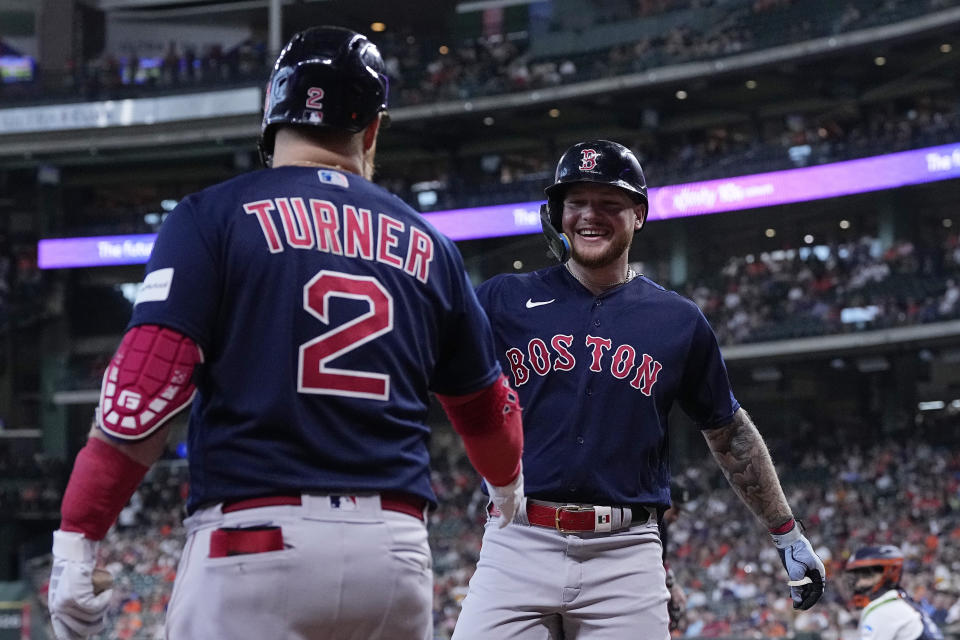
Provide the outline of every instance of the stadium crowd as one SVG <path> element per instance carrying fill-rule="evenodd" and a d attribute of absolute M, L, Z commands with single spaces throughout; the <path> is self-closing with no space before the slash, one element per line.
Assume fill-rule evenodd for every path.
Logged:
<path fill-rule="evenodd" d="M 12 319 L 21 325 L 29 322 L 41 310 L 44 292 L 42 274 L 37 265 L 34 245 L 25 245 L 10 240 L 6 235 L 0 234 L 0 330 Z"/>
<path fill-rule="evenodd" d="M 62 494 L 62 489 L 65 479 L 63 461 L 28 450 L 34 448 L 20 446 L 20 442 L 13 439 L 0 438 L 0 520 L 37 519 L 48 519 L 58 516 Z"/>
<path fill-rule="evenodd" d="M 805 637 L 824 640 L 844 640 L 855 637 L 856 616 L 846 603 L 850 595 L 842 577 L 843 562 L 861 545 L 887 543 L 900 545 L 907 558 L 904 585 L 942 627 L 960 634 L 960 484 L 960 454 L 942 438 L 876 438 L 868 444 L 857 437 L 868 432 L 863 424 L 848 424 L 827 436 L 807 437 L 802 448 L 786 438 L 768 436 L 791 504 L 805 517 L 812 542 L 827 566 L 829 586 L 825 600 L 809 612 L 793 612 L 776 550 L 727 485 L 715 464 L 694 459 L 676 467 L 675 476 L 689 498 L 678 506 L 680 514 L 669 528 L 668 558 L 688 596 L 688 609 L 679 638 L 750 638 Z M 124 640 L 159 638 L 184 535 L 180 514 L 187 485 L 186 469 L 179 460 L 155 467 L 103 544 L 103 561 L 116 577 L 109 630 L 101 637 Z M 433 442 L 434 484 L 441 504 L 430 518 L 430 539 L 434 555 L 435 589 L 435 638 L 449 638 L 480 548 L 486 499 L 460 445 L 449 429 L 437 428 Z M 48 566 L 41 562 L 32 571 L 38 603 L 43 612 Z M 945 415 L 930 433 L 947 434 L 960 426 L 960 414 Z"/>
<path fill-rule="evenodd" d="M 527 31 L 476 37 L 458 44 L 445 43 L 437 36 L 418 36 L 401 26 L 377 37 L 389 70 L 392 105 L 396 107 L 520 91 L 625 74 L 678 63 L 708 59 L 889 23 L 957 5 L 958 0 L 925 0 L 921 2 L 886 0 L 878 12 L 873 2 L 850 0 L 844 3 L 817 1 L 813 10 L 797 0 L 593 0 L 576 12 L 556 10 L 530 15 Z M 0 95 L 6 100 L 32 101 L 81 97 L 87 100 L 128 98 L 146 94 L 265 80 L 269 70 L 265 39 L 255 36 L 233 47 L 209 43 L 200 52 L 196 46 L 170 42 L 161 57 L 142 58 L 136 50 L 107 51 L 95 58 L 70 61 L 64 70 L 38 69 L 34 80 L 0 84 Z M 671 14 L 686 12 L 685 18 L 667 30 L 626 43 L 604 44 L 603 37 L 585 51 L 561 55 L 537 55 L 531 47 L 531 33 L 567 32 L 574 35 L 596 26 Z"/>
<path fill-rule="evenodd" d="M 960 535 L 960 458 L 953 447 L 892 440 L 832 447 L 796 446 L 775 453 L 790 501 L 806 518 L 812 542 L 827 567 L 830 584 L 825 604 L 800 614 L 792 611 L 784 597 L 777 555 L 732 494 L 723 488 L 720 474 L 703 473 L 710 465 L 692 466 L 680 478 L 694 488 L 695 498 L 681 507 L 684 513 L 670 530 L 670 559 L 688 595 L 689 614 L 686 637 L 782 637 L 803 632 L 818 634 L 824 640 L 854 637 L 857 615 L 846 603 L 851 594 L 841 571 L 849 555 L 859 547 L 874 544 L 897 544 L 908 558 L 903 584 L 941 626 L 960 632 L 960 584 L 954 578 L 960 566 L 956 543 Z"/>
<path fill-rule="evenodd" d="M 955 232 L 944 232 L 939 244 L 923 245 L 901 240 L 884 249 L 876 238 L 865 236 L 853 241 L 730 258 L 717 276 L 688 281 L 683 293 L 698 304 L 711 322 L 722 345 L 814 336 L 922 324 L 960 318 L 960 236 Z"/>

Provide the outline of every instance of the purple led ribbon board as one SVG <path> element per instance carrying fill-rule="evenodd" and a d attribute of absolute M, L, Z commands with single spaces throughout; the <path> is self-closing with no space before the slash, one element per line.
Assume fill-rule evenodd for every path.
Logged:
<path fill-rule="evenodd" d="M 960 177 L 960 144 L 951 144 L 811 167 L 670 186 L 650 191 L 650 220 L 661 220 L 680 217 L 750 209 L 813 200 L 830 198 Z"/>
<path fill-rule="evenodd" d="M 653 221 L 739 210 L 746 210 L 797 202 L 830 198 L 960 177 L 960 143 L 816 166 L 654 188 L 649 189 L 650 210 L 649 220 Z M 438 229 L 453 240 L 463 240 L 540 232 L 539 207 L 542 201 L 456 210 L 424 214 Z"/>
<path fill-rule="evenodd" d="M 758 208 L 811 200 L 830 198 L 960 177 L 960 143 L 957 143 L 817 166 L 654 188 L 649 189 L 651 221 Z M 155 235 L 142 235 L 49 239 L 40 241 L 38 249 L 38 266 L 44 269 L 146 263 Z M 423 214 L 439 231 L 455 241 L 536 233 L 540 232 L 539 207 L 542 201 L 443 211 Z"/>
<path fill-rule="evenodd" d="M 153 246 L 156 234 L 137 235 L 61 238 L 40 240 L 38 244 L 38 266 L 42 269 L 100 266 L 107 266 L 146 263 Z"/>

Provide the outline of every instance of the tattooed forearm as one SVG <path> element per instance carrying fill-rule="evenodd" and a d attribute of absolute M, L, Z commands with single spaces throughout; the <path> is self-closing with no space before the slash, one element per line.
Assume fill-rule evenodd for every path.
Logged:
<path fill-rule="evenodd" d="M 789 520 L 792 516 L 768 450 L 760 434 L 745 411 L 741 408 L 735 415 L 732 423 L 727 426 L 703 432 L 709 447 L 730 484 L 739 497 L 768 528 L 780 526 Z"/>

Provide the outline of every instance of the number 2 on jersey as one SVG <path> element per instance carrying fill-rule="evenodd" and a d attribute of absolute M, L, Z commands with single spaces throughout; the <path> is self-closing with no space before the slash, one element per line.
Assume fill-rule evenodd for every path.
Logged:
<path fill-rule="evenodd" d="M 331 368 L 328 362 L 393 330 L 393 298 L 376 278 L 322 270 L 304 286 L 304 308 L 325 324 L 329 324 L 329 302 L 331 298 L 344 298 L 368 301 L 369 311 L 301 345 L 299 349 L 298 392 L 305 393 L 388 400 L 390 388 L 390 376 L 386 374 Z"/>

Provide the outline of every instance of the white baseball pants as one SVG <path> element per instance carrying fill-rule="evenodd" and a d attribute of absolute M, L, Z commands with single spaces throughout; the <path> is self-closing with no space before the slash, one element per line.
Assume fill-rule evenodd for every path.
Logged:
<path fill-rule="evenodd" d="M 393 639 L 429 640 L 432 636 L 433 574 L 425 523 L 410 515 L 381 509 L 379 496 L 362 496 L 352 500 L 334 500 L 329 496 L 303 496 L 301 506 L 267 506 L 224 514 L 219 506 L 199 510 L 185 520 L 188 533 L 166 619 L 167 640 L 356 640 Z M 211 536 L 215 530 L 249 527 L 281 527 L 283 549 L 211 558 Z"/>

